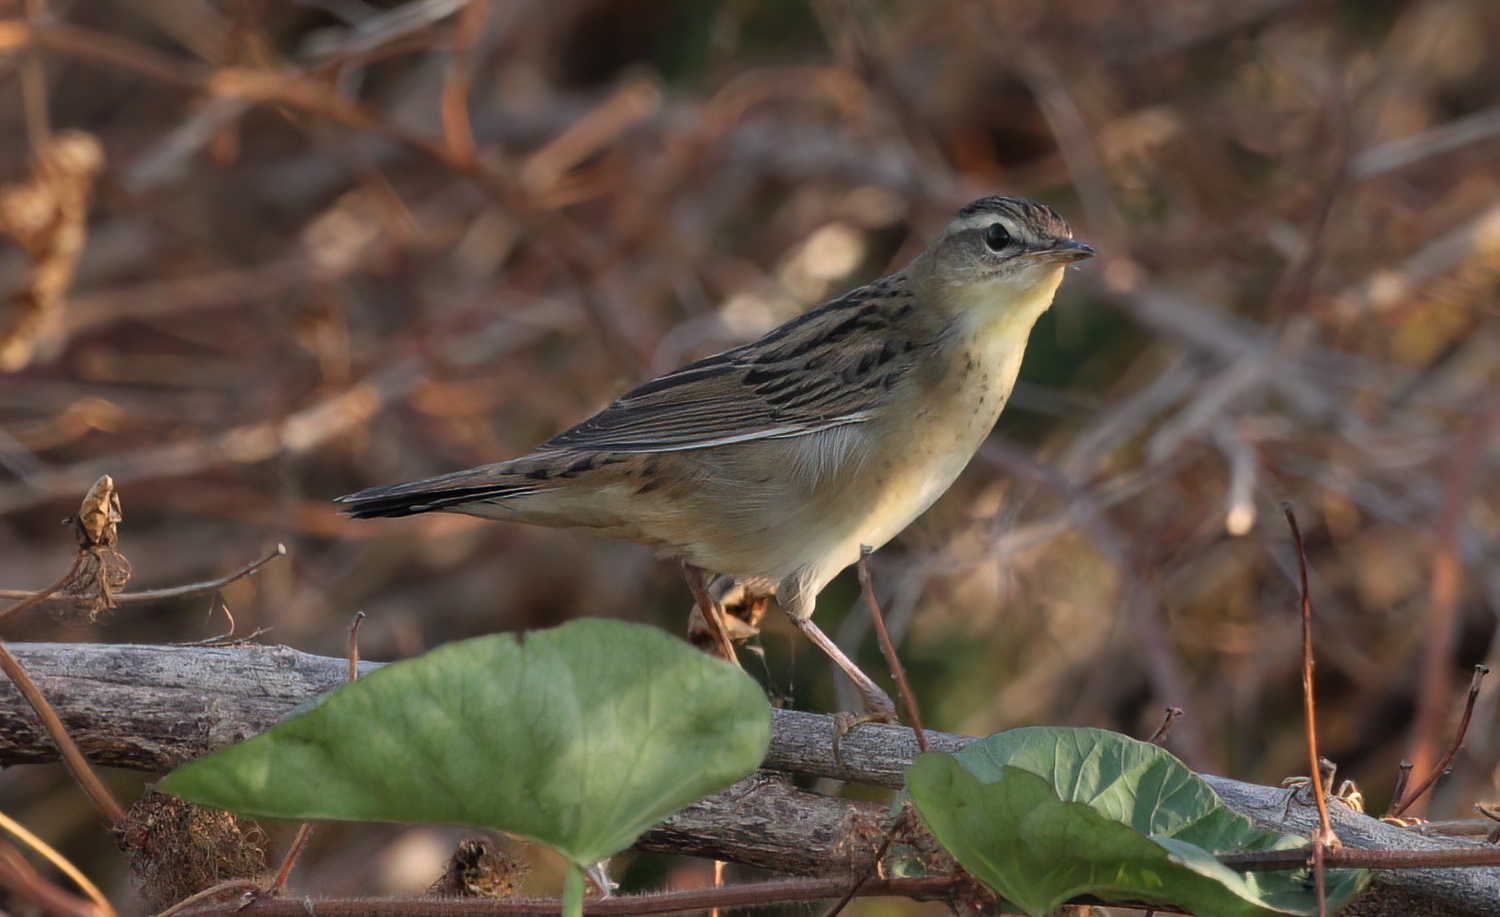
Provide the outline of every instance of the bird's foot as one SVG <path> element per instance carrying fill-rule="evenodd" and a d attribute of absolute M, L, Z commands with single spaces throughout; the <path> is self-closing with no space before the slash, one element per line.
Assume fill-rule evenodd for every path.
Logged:
<path fill-rule="evenodd" d="M 767 597 L 742 598 L 736 602 L 732 593 L 721 605 L 722 613 L 719 618 L 728 639 L 735 644 L 742 644 L 760 633 L 759 624 L 768 604 Z M 706 652 L 715 653 L 718 645 L 718 638 L 699 606 L 695 605 L 689 616 L 687 628 L 687 640 Z"/>

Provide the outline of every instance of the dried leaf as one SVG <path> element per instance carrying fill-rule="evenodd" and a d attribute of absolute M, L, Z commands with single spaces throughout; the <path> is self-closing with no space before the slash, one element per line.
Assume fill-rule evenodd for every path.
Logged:
<path fill-rule="evenodd" d="M 55 345 L 63 302 L 86 238 L 86 221 L 93 184 L 104 163 L 103 147 L 92 135 L 79 131 L 67 131 L 57 134 L 48 145 L 35 151 L 30 182 L 0 188 L 0 233 L 14 239 L 32 261 L 25 286 L 10 298 L 8 318 L 0 332 L 0 371 L 16 371 L 28 365 L 39 352 Z"/>
<path fill-rule="evenodd" d="M 82 548 L 114 545 L 117 541 L 117 525 L 122 519 L 119 499 L 110 475 L 103 475 L 93 485 L 82 501 L 79 513 L 74 520 L 75 530 Z"/>
<path fill-rule="evenodd" d="M 72 571 L 58 592 L 58 596 L 74 600 L 63 605 L 61 610 L 81 612 L 92 622 L 103 611 L 116 607 L 115 594 L 124 589 L 131 576 L 131 563 L 115 547 L 118 538 L 117 527 L 122 518 L 119 498 L 110 476 L 104 475 L 91 488 L 82 502 L 78 515 L 72 520 L 79 543 L 79 554 Z"/>

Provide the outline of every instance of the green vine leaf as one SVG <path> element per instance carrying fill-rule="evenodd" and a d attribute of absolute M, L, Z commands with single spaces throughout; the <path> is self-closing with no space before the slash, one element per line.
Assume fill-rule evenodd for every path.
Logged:
<path fill-rule="evenodd" d="M 583 620 L 527 636 L 493 635 L 443 646 L 415 659 L 391 664 L 330 694 L 322 703 L 247 741 L 183 766 L 161 782 L 162 789 L 199 803 L 261 817 L 441 823 L 490 828 L 535 838 L 583 869 L 625 848 L 660 819 L 747 775 L 759 765 L 769 744 L 770 716 L 763 692 L 746 673 L 652 627 L 606 620 Z"/>
<path fill-rule="evenodd" d="M 990 736 L 952 756 L 934 753 L 919 756 L 907 773 L 908 793 L 923 823 L 968 872 L 1033 917 L 1043 917 L 1078 895 L 1092 894 L 1107 900 L 1176 907 L 1212 917 L 1318 913 L 1305 871 L 1238 872 L 1218 862 L 1217 854 L 1299 848 L 1306 839 L 1264 829 L 1225 806 L 1209 786 L 1166 750 L 1119 734 L 1095 729 L 1027 728 Z M 1329 907 L 1336 911 L 1361 891 L 1369 877 L 1362 871 L 1341 870 L 1327 873 Z"/>

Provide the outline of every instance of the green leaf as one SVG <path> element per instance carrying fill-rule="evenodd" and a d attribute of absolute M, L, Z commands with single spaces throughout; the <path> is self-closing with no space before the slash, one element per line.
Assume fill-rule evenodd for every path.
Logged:
<path fill-rule="evenodd" d="M 920 817 L 940 843 L 975 877 L 1033 917 L 1042 917 L 1078 895 L 1092 894 L 1107 900 L 1171 906 L 1214 917 L 1318 913 L 1305 871 L 1238 872 L 1218 862 L 1217 854 L 1301 847 L 1305 839 L 1264 829 L 1225 806 L 1210 787 L 1165 750 L 1118 734 L 1096 729 L 1029 728 L 999 734 L 971 745 L 954 756 L 933 753 L 919 756 L 907 774 L 908 793 Z M 1369 878 L 1363 871 L 1329 871 L 1328 897 L 1331 910 L 1349 903 Z"/>
<path fill-rule="evenodd" d="M 749 774 L 761 763 L 769 742 L 769 710 L 762 691 L 746 673 L 652 627 L 605 620 L 583 620 L 527 636 L 495 635 L 449 644 L 412 660 L 391 664 L 331 693 L 323 703 L 247 741 L 186 765 L 164 779 L 160 788 L 192 801 L 262 817 L 445 823 L 491 828 L 539 839 L 585 868 L 625 848 L 659 819 Z"/>

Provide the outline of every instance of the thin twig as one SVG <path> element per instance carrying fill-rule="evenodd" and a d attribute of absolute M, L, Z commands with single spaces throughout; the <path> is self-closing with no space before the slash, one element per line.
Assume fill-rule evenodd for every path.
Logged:
<path fill-rule="evenodd" d="M 1392 817 L 1392 809 L 1403 797 L 1414 766 L 1412 761 L 1402 760 L 1398 766 L 1398 771 L 1387 808 L 1382 817 Z"/>
<path fill-rule="evenodd" d="M 315 826 L 313 822 L 302 822 L 299 827 L 278 871 L 274 880 L 261 894 L 266 897 L 279 895 L 282 891 L 293 867 L 303 850 Z M 358 649 L 357 636 L 360 623 L 365 617 L 365 613 L 361 611 L 356 613 L 349 628 L 348 681 L 352 682 L 358 679 Z"/>
<path fill-rule="evenodd" d="M 304 822 L 299 827 L 272 883 L 264 890 L 263 894 L 268 897 L 279 895 L 284 888 L 293 867 L 303 851 L 314 828 L 314 824 L 310 822 Z"/>
<path fill-rule="evenodd" d="M 54 595 L 72 581 L 82 568 L 89 555 L 80 550 L 75 557 L 73 565 L 67 574 L 51 586 L 35 592 L 0 593 L 0 597 L 8 598 L 21 597 L 21 601 L 0 612 L 0 620 L 35 606 Z"/>
<path fill-rule="evenodd" d="M 849 887 L 848 876 L 827 878 L 804 878 L 726 886 L 721 889 L 694 889 L 592 900 L 586 904 L 589 917 L 631 917 L 705 910 L 715 906 L 726 908 L 760 907 L 781 902 L 806 902 L 843 896 Z M 310 910 L 323 917 L 411 917 L 422 913 L 448 917 L 498 917 L 556 917 L 560 903 L 555 899 L 505 901 L 474 899 L 403 899 L 330 899 L 314 900 L 264 899 L 257 902 L 253 912 L 264 917 L 304 917 Z M 877 879 L 868 883 L 860 893 L 865 896 L 938 898 L 952 891 L 953 879 L 939 876 Z M 242 906 L 236 903 L 220 903 L 195 913 L 233 917 Z"/>
<path fill-rule="evenodd" d="M 881 843 L 863 873 L 836 904 L 823 917 L 839 917 L 843 910 L 874 881 L 883 861 L 895 839 L 909 826 L 912 815 L 912 808 L 907 804 L 891 823 Z"/>
<path fill-rule="evenodd" d="M 1353 180 L 1362 181 L 1416 163 L 1428 158 L 1486 140 L 1500 133 L 1500 108 L 1489 108 L 1450 121 L 1417 134 L 1402 137 L 1364 150 L 1352 158 L 1350 171 Z"/>
<path fill-rule="evenodd" d="M 1311 848 L 1311 863 L 1317 903 L 1317 917 L 1328 917 L 1326 886 L 1328 845 L 1324 843 L 1312 843 Z"/>
<path fill-rule="evenodd" d="M 923 752 L 929 750 L 916 699 L 891 639 L 881 610 L 875 597 L 868 567 L 868 558 L 873 548 L 861 544 L 857 568 L 863 598 L 869 610 L 882 651 L 897 685 L 900 697 L 915 735 L 918 748 Z"/>
<path fill-rule="evenodd" d="M 1325 122 L 1334 132 L 1327 146 L 1333 159 L 1332 174 L 1325 177 L 1318 183 L 1304 242 L 1280 276 L 1269 299 L 1274 315 L 1284 317 L 1302 314 L 1313 291 L 1313 280 L 1328 251 L 1326 240 L 1335 206 L 1349 185 L 1350 147 L 1349 103 L 1341 83 L 1334 82 L 1328 89 L 1334 97 L 1327 100 L 1327 107 L 1332 110 Z"/>
<path fill-rule="evenodd" d="M 1493 809 L 1480 804 L 1476 804 L 1475 808 L 1478 812 L 1492 823 L 1500 823 L 1500 813 Z M 1496 824 L 1486 835 L 1486 842 L 1490 844 L 1495 844 L 1500 843 L 1500 824 Z"/>
<path fill-rule="evenodd" d="M 349 627 L 348 648 L 348 666 L 347 681 L 352 682 L 358 679 L 359 650 L 358 645 L 358 632 L 361 624 L 366 617 L 365 612 L 360 611 L 355 614 Z"/>
<path fill-rule="evenodd" d="M 71 880 L 99 909 L 102 914 L 113 917 L 115 911 L 101 891 L 69 860 L 41 839 L 4 813 L 0 811 L 0 827 L 9 832 L 40 855 Z"/>
<path fill-rule="evenodd" d="M 238 570 L 226 576 L 213 580 L 156 590 L 144 590 L 114 595 L 116 603 L 157 601 L 217 590 L 237 580 L 255 573 L 269 562 L 288 553 L 284 544 L 279 543 L 271 551 L 262 557 L 247 564 Z"/>
<path fill-rule="evenodd" d="M 1330 869 L 1443 869 L 1500 866 L 1500 848 L 1476 845 L 1439 850 L 1384 850 L 1347 847 L 1325 851 L 1324 863 Z M 1311 854 L 1309 849 L 1288 849 L 1236 854 L 1225 854 L 1218 857 L 1220 862 L 1238 871 L 1273 871 L 1305 868 Z"/>
<path fill-rule="evenodd" d="M 486 13 L 490 4 L 484 0 L 471 0 L 462 12 L 452 33 L 450 53 L 440 105 L 441 118 L 448 150 L 455 161 L 473 162 L 475 158 L 475 146 L 468 106 L 473 71 L 475 46 L 483 28 Z"/>
<path fill-rule="evenodd" d="M 284 544 L 278 543 L 271 552 L 228 575 L 217 579 L 162 589 L 114 593 L 112 597 L 116 604 L 141 603 L 181 597 L 219 589 L 239 579 L 254 573 L 271 561 L 288 553 Z M 69 578 L 65 579 L 51 589 L 38 593 L 21 590 L 0 590 L 0 598 L 27 598 L 32 599 L 0 612 L 0 617 L 7 616 L 26 607 L 30 607 L 54 594 Z"/>
<path fill-rule="evenodd" d="M 1500 423 L 1500 399 L 1461 435 L 1443 479 L 1446 485 L 1443 503 L 1437 525 L 1427 609 L 1423 624 L 1424 643 L 1422 647 L 1417 702 L 1408 754 L 1416 769 L 1427 774 L 1450 710 L 1451 697 L 1450 662 L 1458 634 L 1458 605 L 1462 586 L 1463 566 L 1459 551 L 1460 530 L 1490 434 Z"/>
<path fill-rule="evenodd" d="M 207 70 L 201 66 L 182 62 L 137 43 L 105 33 L 60 23 L 50 23 L 40 28 L 10 20 L 0 24 L 0 50 L 28 46 L 32 46 L 117 66 L 169 85 L 192 90 L 203 90 Z"/>
<path fill-rule="evenodd" d="M 1310 784 L 1319 815 L 1319 827 L 1313 838 L 1311 862 L 1317 891 L 1319 917 L 1326 917 L 1327 910 L 1325 888 L 1325 855 L 1329 847 L 1336 849 L 1342 845 L 1332 828 L 1325 793 L 1317 743 L 1316 716 L 1313 677 L 1314 664 L 1312 642 L 1310 593 L 1304 542 L 1291 505 L 1285 502 L 1282 507 L 1293 537 L 1294 547 L 1298 558 L 1303 649 L 1301 670 L 1303 690 L 1305 724 L 1310 764 Z"/>
<path fill-rule="evenodd" d="M 1447 772 L 1455 756 L 1462 747 L 1472 716 L 1482 681 L 1490 670 L 1486 665 L 1476 665 L 1474 670 L 1462 715 L 1455 735 L 1444 754 L 1424 781 L 1398 803 L 1393 804 L 1387 814 L 1391 817 L 1399 817 L 1414 803 L 1420 798 Z"/>
<path fill-rule="evenodd" d="M 712 888 L 717 889 L 721 888 L 725 885 L 723 881 L 725 861 L 716 859 L 713 861 L 712 876 Z M 709 910 L 709 917 L 721 917 L 721 908 L 716 905 Z"/>
<path fill-rule="evenodd" d="M 0 855 L 0 885 L 7 893 L 7 907 L 29 902 L 35 909 L 17 909 L 23 913 L 29 910 L 52 917 L 99 917 L 100 913 L 91 902 L 73 895 L 42 878 L 37 872 L 8 842 L 0 842 L 9 855 Z M 113 910 L 106 913 L 113 916 Z"/>
<path fill-rule="evenodd" d="M 1322 778 L 1321 758 L 1317 746 L 1316 716 L 1313 677 L 1314 660 L 1312 647 L 1310 595 L 1304 542 L 1291 505 L 1287 503 L 1281 506 L 1290 528 L 1299 564 L 1303 653 L 1302 658 L 1302 676 L 1305 722 L 1310 764 L 1310 779 L 1318 808 L 1322 843 L 1337 843 L 1332 831 Z"/>
<path fill-rule="evenodd" d="M 50 123 L 46 78 L 37 49 L 33 48 L 20 62 L 20 75 L 24 116 L 28 137 L 34 154 L 44 154 L 51 149 L 53 134 Z M 26 19 L 33 27 L 43 19 L 44 5 L 40 0 L 29 0 L 26 4 Z"/>
<path fill-rule="evenodd" d="M 1162 745 L 1176 720 L 1183 715 L 1183 710 L 1179 707 L 1171 706 L 1166 708 L 1162 722 L 1148 740 L 1153 745 Z"/>
<path fill-rule="evenodd" d="M 232 894 L 237 898 L 242 899 L 238 907 L 243 908 L 248 902 L 242 900 L 261 891 L 259 883 L 251 879 L 240 878 L 225 881 L 198 892 L 184 899 L 155 915 L 155 917 L 173 917 L 206 901 L 217 899 L 226 899 Z"/>

